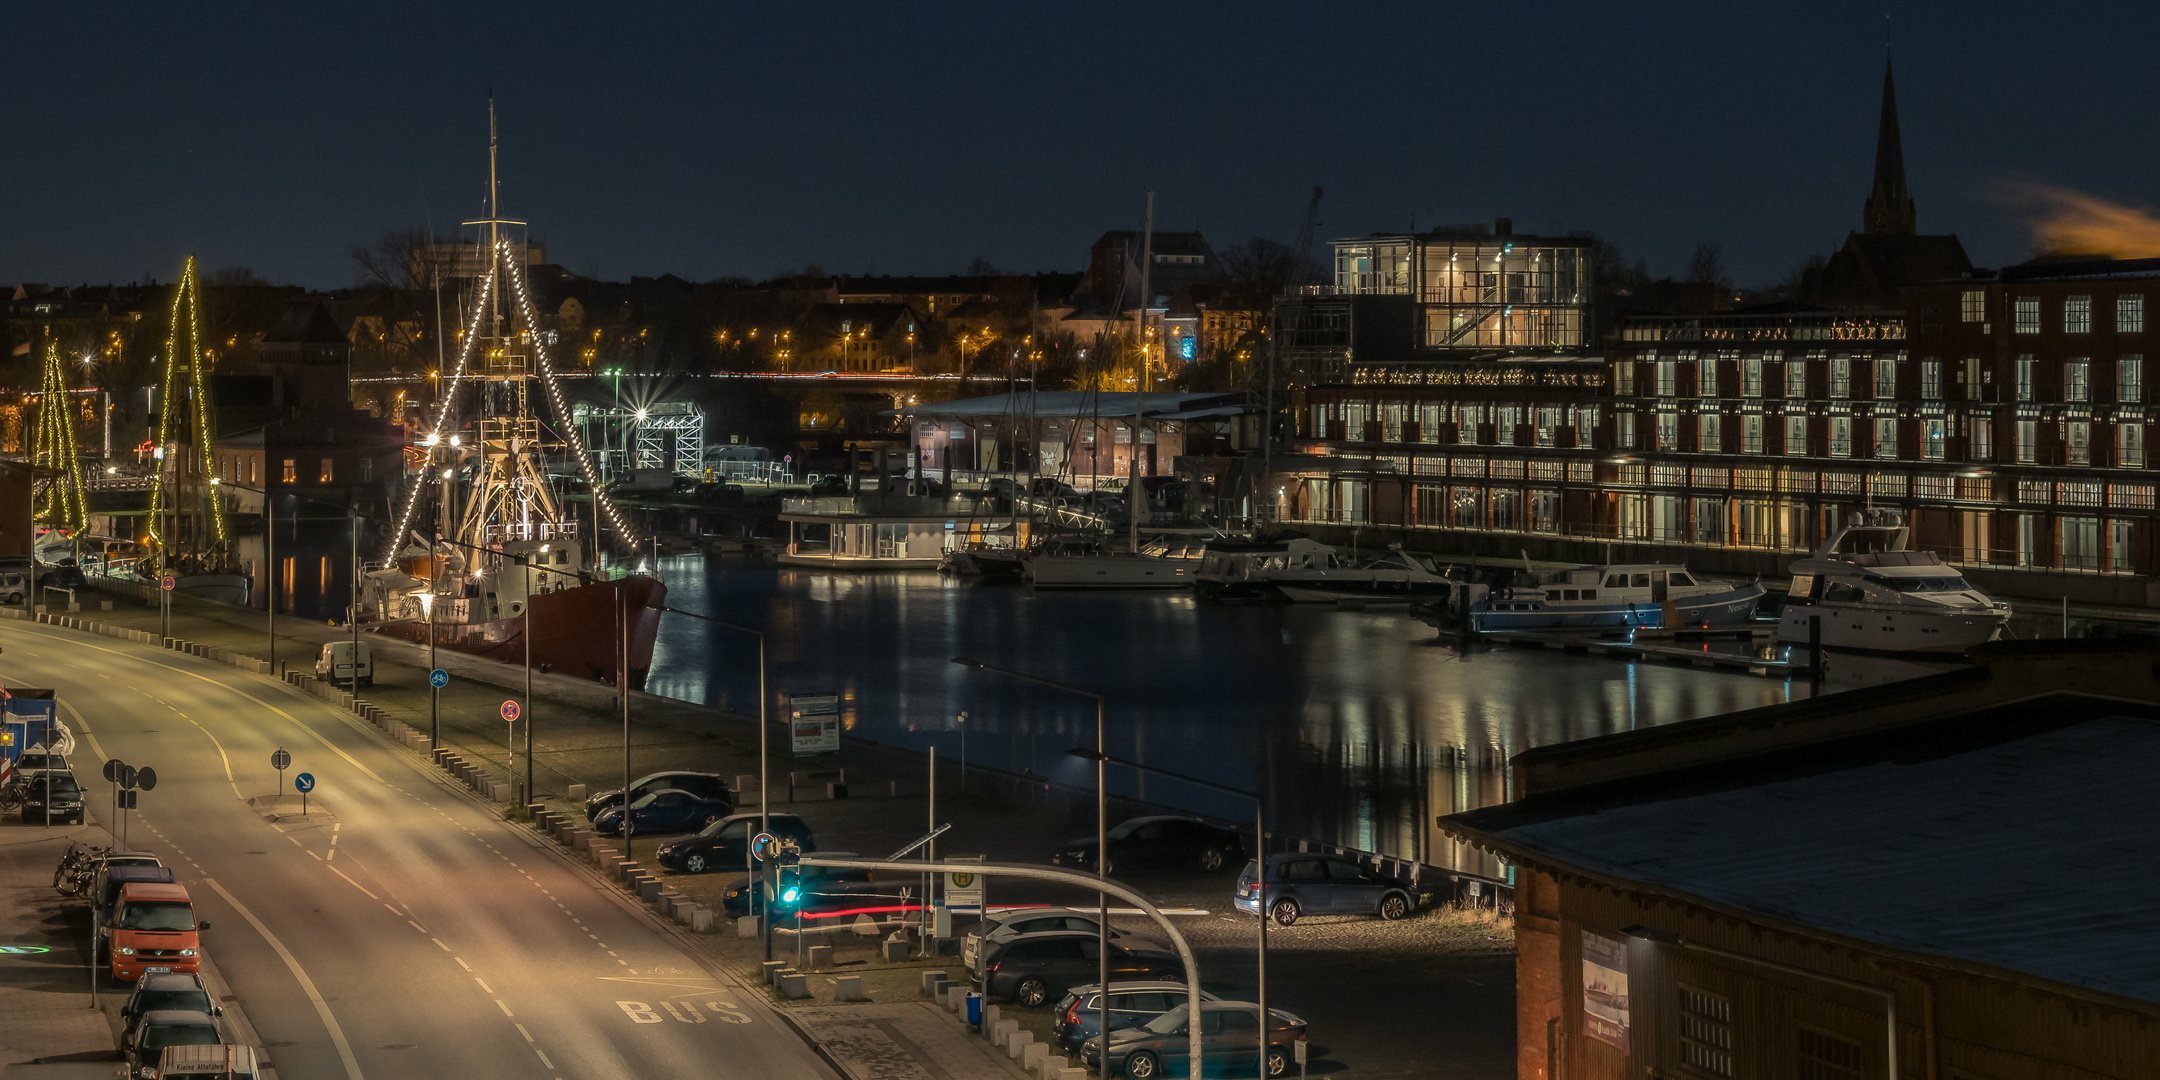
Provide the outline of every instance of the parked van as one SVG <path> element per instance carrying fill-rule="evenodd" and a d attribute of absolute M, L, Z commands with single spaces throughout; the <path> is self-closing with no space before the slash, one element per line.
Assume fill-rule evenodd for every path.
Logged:
<path fill-rule="evenodd" d="M 165 1048 L 161 1053 L 155 1076 L 161 1079 L 169 1077 L 185 1077 L 197 1080 L 259 1080 L 263 1053 L 259 1048 L 240 1045 L 177 1045 Z"/>
<path fill-rule="evenodd" d="M 356 643 L 351 641 L 337 641 L 324 644 L 315 666 L 315 675 L 334 684 L 343 683 L 351 686 L 356 680 L 359 686 L 372 686 L 372 658 L 369 643 L 363 640 L 357 643 L 357 671 L 354 662 Z"/>
<path fill-rule="evenodd" d="M 172 869 L 160 865 L 148 866 L 133 866 L 119 865 L 101 869 L 95 877 L 92 897 L 94 922 L 102 928 L 111 922 L 124 885 L 134 883 L 170 883 L 175 880 Z"/>
<path fill-rule="evenodd" d="M 111 974 L 116 981 L 132 980 L 146 974 L 187 973 L 200 971 L 200 930 L 209 928 L 207 923 L 197 923 L 190 895 L 183 885 L 164 883 L 135 883 L 123 885 L 109 928 Z"/>

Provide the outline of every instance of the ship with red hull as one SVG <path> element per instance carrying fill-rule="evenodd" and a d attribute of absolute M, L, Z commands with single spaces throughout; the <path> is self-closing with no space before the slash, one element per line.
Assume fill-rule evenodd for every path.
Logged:
<path fill-rule="evenodd" d="M 603 542 L 634 559 L 641 542 L 630 522 L 606 495 L 571 420 L 550 349 L 555 336 L 533 304 L 521 223 L 501 217 L 496 198 L 496 150 L 491 102 L 487 213 L 472 252 L 472 265 L 486 266 L 463 309 L 454 364 L 447 365 L 431 428 L 408 455 L 412 466 L 400 517 L 381 559 L 369 565 L 362 580 L 361 617 L 378 633 L 474 655 L 614 684 L 641 686 L 650 667 L 667 588 L 659 579 L 602 558 Z M 590 517 L 573 512 L 556 488 L 560 474 L 549 468 L 549 457 L 573 461 L 593 499 Z"/>

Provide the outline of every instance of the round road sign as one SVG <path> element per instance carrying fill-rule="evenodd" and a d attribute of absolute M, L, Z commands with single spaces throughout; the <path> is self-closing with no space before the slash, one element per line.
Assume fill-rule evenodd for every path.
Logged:
<path fill-rule="evenodd" d="M 281 748 L 274 751 L 270 758 L 273 768 L 281 771 L 289 767 L 291 762 L 290 754 L 285 749 Z"/>
<path fill-rule="evenodd" d="M 121 759 L 116 758 L 105 761 L 103 768 L 103 777 L 110 782 L 117 782 L 120 776 L 120 770 L 125 767 L 124 763 Z"/>
<path fill-rule="evenodd" d="M 135 770 L 134 786 L 145 791 L 153 790 L 156 785 L 157 777 L 153 768 L 145 766 Z"/>
<path fill-rule="evenodd" d="M 309 772 L 300 772 L 294 779 L 295 790 L 304 794 L 311 792 L 315 785 L 315 778 Z"/>
<path fill-rule="evenodd" d="M 777 853 L 778 842 L 775 836 L 769 833 L 760 833 L 753 838 L 751 845 L 751 852 L 760 859 L 770 858 Z"/>
<path fill-rule="evenodd" d="M 161 579 L 160 586 L 163 590 L 168 592 L 176 590 L 177 585 L 177 579 L 172 576 L 168 575 Z"/>
<path fill-rule="evenodd" d="M 515 700 L 507 700 L 502 703 L 500 710 L 503 719 L 508 722 L 515 722 L 520 714 L 520 707 Z"/>
<path fill-rule="evenodd" d="M 449 674 L 444 669 L 433 669 L 429 675 L 429 682 L 432 687 L 439 689 L 445 687 L 449 681 Z"/>

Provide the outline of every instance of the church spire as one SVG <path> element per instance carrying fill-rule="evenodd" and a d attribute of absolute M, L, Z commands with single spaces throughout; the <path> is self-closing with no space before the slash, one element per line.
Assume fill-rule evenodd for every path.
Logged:
<path fill-rule="evenodd" d="M 1916 211 L 1906 182 L 1891 65 L 1886 58 L 1885 73 L 1873 183 L 1863 211 L 1863 234 L 1912 235 L 1916 232 Z"/>

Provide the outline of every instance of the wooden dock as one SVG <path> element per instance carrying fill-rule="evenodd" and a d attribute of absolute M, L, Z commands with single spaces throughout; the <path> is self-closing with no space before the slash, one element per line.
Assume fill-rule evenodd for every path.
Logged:
<path fill-rule="evenodd" d="M 1517 647 L 1553 649 L 1581 655 L 1608 656 L 1626 660 L 1658 661 L 1678 666 L 1692 666 L 1781 679 L 1811 676 L 1809 664 L 1765 659 L 1750 655 L 1713 651 L 1707 643 L 1717 640 L 1746 640 L 1751 644 L 1771 632 L 1748 629 L 1736 631 L 1688 632 L 1654 632 L 1667 641 L 1698 635 L 1705 643 L 1696 647 L 1679 643 L 1644 643 L 1639 640 L 1653 632 L 1637 631 L 1637 642 L 1620 642 L 1567 634 L 1519 631 L 1486 633 L 1481 638 L 1492 643 Z"/>

